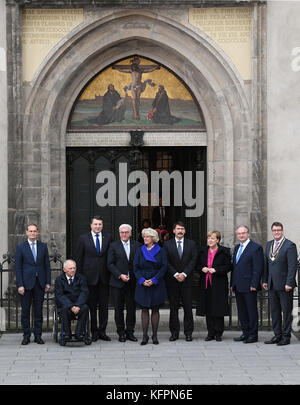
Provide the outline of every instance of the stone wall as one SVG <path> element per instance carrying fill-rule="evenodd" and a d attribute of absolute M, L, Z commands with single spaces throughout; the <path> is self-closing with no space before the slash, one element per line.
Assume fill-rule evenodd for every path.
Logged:
<path fill-rule="evenodd" d="M 265 74 L 265 5 L 253 4 L 253 80 L 243 82 L 235 67 L 212 39 L 188 23 L 188 7 L 179 9 L 138 8 L 133 10 L 120 8 L 108 9 L 84 8 L 84 22 L 63 38 L 48 55 L 31 82 L 23 84 L 21 80 L 20 9 L 13 1 L 8 6 L 8 30 L 10 58 L 8 63 L 9 75 L 9 186 L 9 224 L 10 246 L 11 251 L 23 236 L 25 222 L 31 221 L 39 222 L 41 231 L 41 238 L 56 247 L 64 254 L 66 233 L 66 174 L 65 147 L 72 142 L 72 135 L 66 132 L 67 123 L 74 101 L 87 82 L 99 71 L 117 60 L 136 54 L 159 61 L 180 77 L 190 88 L 200 105 L 204 115 L 207 132 L 195 146 L 207 143 L 208 197 L 207 205 L 208 229 L 219 228 L 224 236 L 225 244 L 231 246 L 234 241 L 234 228 L 242 222 L 250 226 L 254 239 L 261 241 L 266 240 L 266 179 Z M 150 132 L 149 139 L 154 139 Z"/>

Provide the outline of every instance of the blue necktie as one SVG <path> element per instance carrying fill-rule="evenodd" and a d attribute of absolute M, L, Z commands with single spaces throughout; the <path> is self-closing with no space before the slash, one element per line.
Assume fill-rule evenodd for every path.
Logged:
<path fill-rule="evenodd" d="M 99 257 L 100 255 L 100 245 L 99 238 L 99 234 L 96 234 L 96 247 Z"/>
<path fill-rule="evenodd" d="M 236 256 L 236 263 L 238 263 L 238 262 L 243 250 L 243 244 L 240 244 L 240 246 Z"/>
<path fill-rule="evenodd" d="M 180 259 L 181 259 L 183 251 L 182 253 L 182 250 L 181 241 L 177 241 L 178 245 L 178 252 Z"/>
<path fill-rule="evenodd" d="M 34 259 L 35 263 L 36 261 L 36 256 L 35 243 L 32 243 L 31 246 L 32 251 Z"/>

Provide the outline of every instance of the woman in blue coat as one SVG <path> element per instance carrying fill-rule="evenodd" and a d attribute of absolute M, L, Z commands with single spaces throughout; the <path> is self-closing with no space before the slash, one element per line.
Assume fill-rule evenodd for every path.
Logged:
<path fill-rule="evenodd" d="M 167 293 L 165 283 L 163 278 L 167 268 L 167 258 L 165 250 L 158 245 L 159 238 L 157 232 L 151 228 L 147 228 L 142 230 L 142 236 L 144 240 L 144 245 L 138 249 L 135 255 L 133 266 L 134 272 L 137 282 L 135 292 L 135 301 L 142 307 L 141 322 L 142 320 L 143 337 L 141 345 L 147 344 L 149 339 L 148 334 L 149 321 L 150 317 L 149 313 L 149 309 L 151 309 L 152 338 L 153 344 L 158 344 L 157 333 L 160 315 L 159 312 L 159 307 L 164 303 L 167 298 Z"/>

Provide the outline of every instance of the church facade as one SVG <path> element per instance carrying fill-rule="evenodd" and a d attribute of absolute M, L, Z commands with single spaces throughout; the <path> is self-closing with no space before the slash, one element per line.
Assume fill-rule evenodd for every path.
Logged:
<path fill-rule="evenodd" d="M 9 0 L 1 2 L 0 46 L 1 106 L 0 110 L 1 164 L 0 220 L 2 225 L 0 251 L 14 253 L 15 246 L 23 239 L 26 223 L 39 224 L 41 238 L 52 250 L 56 249 L 65 257 L 73 255 L 78 235 L 88 229 L 90 216 L 96 213 L 103 216 L 105 230 L 117 236 L 120 223 L 133 223 L 136 238 L 143 219 L 150 218 L 161 193 L 170 212 L 170 221 L 180 218 L 186 221 L 188 233 L 200 243 L 205 243 L 207 230 L 217 229 L 222 233 L 224 245 L 232 247 L 235 241 L 235 227 L 241 224 L 248 225 L 253 239 L 264 245 L 270 235 L 272 221 L 282 221 L 289 238 L 300 244 L 300 222 L 297 217 L 297 209 L 300 205 L 298 150 L 300 48 L 297 20 L 300 5 L 295 2 L 267 1 L 111 1 L 83 0 L 61 1 L 26 1 Z M 172 176 L 154 192 L 150 189 L 151 177 L 164 170 Z M 104 96 L 115 91 L 115 101 Z M 175 191 L 179 181 L 182 189 Z M 164 98 L 164 107 L 158 107 Z"/>

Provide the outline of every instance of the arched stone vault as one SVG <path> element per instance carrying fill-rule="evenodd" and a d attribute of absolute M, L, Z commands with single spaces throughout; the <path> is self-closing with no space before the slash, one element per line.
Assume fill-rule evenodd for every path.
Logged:
<path fill-rule="evenodd" d="M 249 223 L 252 197 L 251 191 L 252 177 L 252 151 L 253 135 L 250 110 L 243 82 L 232 64 L 217 46 L 203 33 L 149 11 L 136 10 L 113 12 L 99 20 L 80 25 L 66 37 L 54 48 L 36 74 L 28 90 L 24 115 L 23 139 L 30 141 L 36 146 L 34 159 L 28 154 L 28 165 L 33 161 L 40 164 L 40 206 L 36 208 L 39 212 L 43 234 L 54 234 L 60 250 L 63 252 L 65 244 L 66 193 L 65 180 L 66 176 L 65 141 L 67 122 L 73 105 L 79 93 L 92 77 L 107 66 L 122 58 L 129 57 L 135 54 L 152 59 L 166 66 L 180 77 L 190 88 L 202 109 L 207 127 L 208 229 L 217 228 L 223 233 L 226 245 L 232 245 L 234 227 L 240 222 Z"/>

